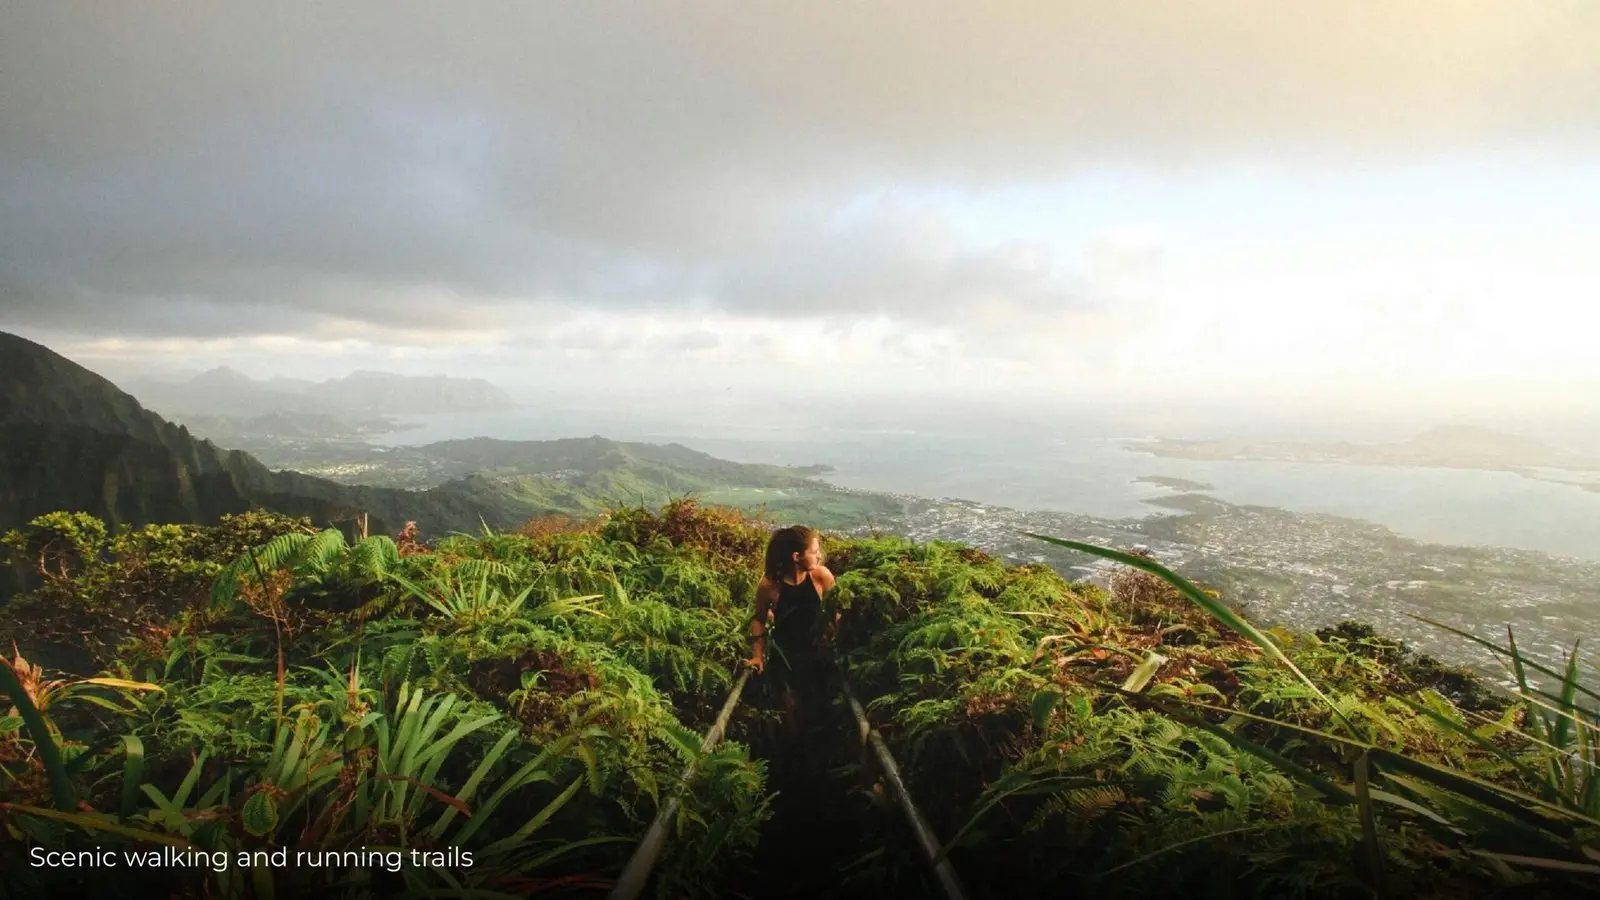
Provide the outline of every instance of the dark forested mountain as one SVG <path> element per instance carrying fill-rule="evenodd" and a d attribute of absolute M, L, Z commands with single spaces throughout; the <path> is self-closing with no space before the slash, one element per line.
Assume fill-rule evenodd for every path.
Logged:
<path fill-rule="evenodd" d="M 42 346 L 10 334 L 0 333 L 0 530 L 16 527 L 43 513 L 60 510 L 89 512 L 112 523 L 207 522 L 257 506 L 325 522 L 368 513 L 371 529 L 396 530 L 407 520 L 417 520 L 424 530 L 435 532 L 479 527 L 481 521 L 510 525 L 542 511 L 490 491 L 468 477 L 424 492 L 352 486 L 290 472 L 273 472 L 249 454 L 222 449 L 161 418 L 105 379 Z"/>

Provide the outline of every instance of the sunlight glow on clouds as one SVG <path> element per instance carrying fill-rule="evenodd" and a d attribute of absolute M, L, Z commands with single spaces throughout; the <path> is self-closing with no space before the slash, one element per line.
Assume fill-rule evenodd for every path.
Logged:
<path fill-rule="evenodd" d="M 1578 408 L 1600 378 L 1595 293 L 1600 277 L 1600 6 L 1586 0 L 1450 0 L 1415 8 L 1380 2 L 1277 3 L 1224 0 L 1205 4 L 1004 3 L 984 17 L 883 5 L 852 9 L 632 3 L 499 10 L 347 4 L 306 17 L 240 5 L 200 15 L 55 2 L 0 11 L 0 57 L 8 61 L 7 103 L 0 110 L 0 324 L 97 365 L 334 374 L 362 367 L 484 375 L 530 391 L 642 392 L 668 378 L 686 390 L 1009 396 L 1340 397 L 1357 406 L 1532 395 Z"/>

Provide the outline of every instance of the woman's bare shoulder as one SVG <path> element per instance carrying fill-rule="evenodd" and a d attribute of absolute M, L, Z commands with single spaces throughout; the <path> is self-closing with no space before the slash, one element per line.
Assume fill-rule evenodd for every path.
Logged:
<path fill-rule="evenodd" d="M 825 565 L 818 565 L 810 570 L 811 577 L 820 588 L 825 591 L 833 586 L 836 580 L 832 572 Z"/>

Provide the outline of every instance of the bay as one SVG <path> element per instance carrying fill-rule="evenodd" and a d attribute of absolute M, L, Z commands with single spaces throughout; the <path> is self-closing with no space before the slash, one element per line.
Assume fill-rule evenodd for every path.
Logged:
<path fill-rule="evenodd" d="M 1147 502 L 1173 491 L 1136 480 L 1143 476 L 1173 476 L 1211 485 L 1209 494 L 1230 503 L 1345 516 L 1381 524 L 1402 536 L 1431 543 L 1507 547 L 1600 561 L 1600 494 L 1506 472 L 1271 461 L 1204 461 L 1164 458 L 1127 450 L 1128 441 L 1148 440 L 1150 435 L 1116 434 L 1112 423 L 1073 422 L 1071 427 L 1021 429 L 998 421 L 990 429 L 968 423 L 936 434 L 886 421 L 883 427 L 817 426 L 809 422 L 728 425 L 738 417 L 708 416 L 703 424 L 686 424 L 674 409 L 659 412 L 543 409 L 412 417 L 419 427 L 380 438 L 377 443 L 412 445 L 475 436 L 517 440 L 538 440 L 599 434 L 613 439 L 682 444 L 726 459 L 755 463 L 833 466 L 826 480 L 850 488 L 1113 518 L 1134 518 L 1163 514 Z"/>

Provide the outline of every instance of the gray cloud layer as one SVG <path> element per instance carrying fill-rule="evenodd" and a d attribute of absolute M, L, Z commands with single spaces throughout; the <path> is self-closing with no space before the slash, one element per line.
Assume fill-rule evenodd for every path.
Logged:
<path fill-rule="evenodd" d="M 300 333 L 332 318 L 418 329 L 477 329 L 528 318 L 528 301 L 620 309 L 708 308 L 770 316 L 877 313 L 945 319 L 977 304 L 1004 303 L 1020 310 L 1071 309 L 1091 301 L 1078 276 L 1041 246 L 971 247 L 928 211 L 887 205 L 843 223 L 838 211 L 883 186 L 981 188 L 1052 179 L 1098 164 L 1184 166 L 1234 155 L 1396 152 L 1555 132 L 1592 134 L 1600 121 L 1600 5 L 1583 0 L 1524 3 L 1066 3 L 933 5 L 697 4 L 252 4 L 142 7 L 39 1 L 7 4 L 0 21 L 0 322 L 103 335 Z"/>

